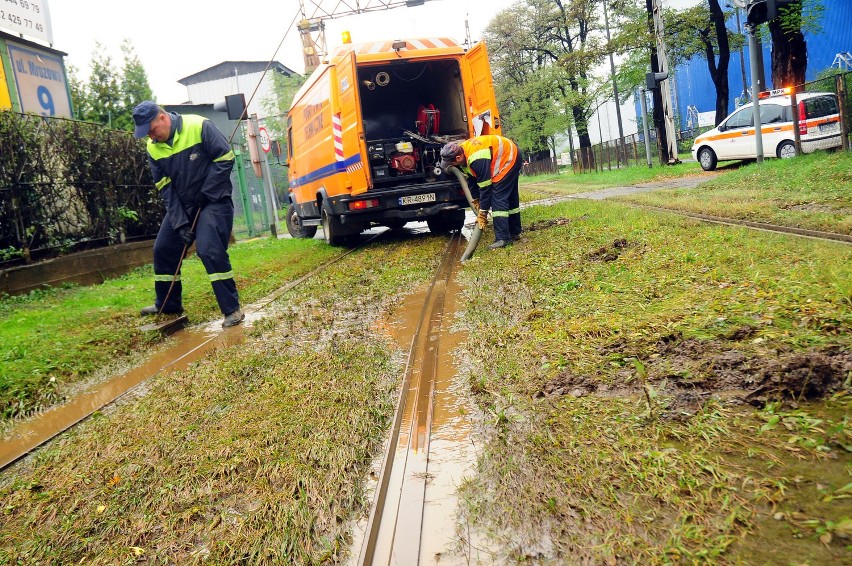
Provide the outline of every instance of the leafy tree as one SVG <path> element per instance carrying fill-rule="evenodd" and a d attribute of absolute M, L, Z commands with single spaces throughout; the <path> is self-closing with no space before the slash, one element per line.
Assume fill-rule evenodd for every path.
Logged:
<path fill-rule="evenodd" d="M 67 70 L 68 74 L 68 83 L 74 115 L 81 120 L 90 110 L 88 97 L 85 84 L 79 77 L 79 69 L 73 65 L 69 65 Z"/>
<path fill-rule="evenodd" d="M 517 139 L 525 151 L 532 152 L 555 148 L 555 135 L 572 127 L 576 129 L 581 148 L 591 148 L 588 120 L 602 99 L 611 97 L 610 77 L 599 70 L 610 50 L 620 53 L 635 45 L 626 32 L 630 19 L 625 16 L 637 7 L 634 0 L 608 1 L 612 26 L 617 33 L 609 45 L 605 42 L 602 0 L 522 0 L 513 6 L 497 14 L 486 28 L 485 35 L 491 54 L 498 100 L 509 135 Z M 636 73 L 626 73 L 620 78 L 633 77 Z"/>
<path fill-rule="evenodd" d="M 120 72 L 116 69 L 111 58 L 105 54 L 105 47 L 97 41 L 92 57 L 91 67 L 92 71 L 86 84 L 78 78 L 78 69 L 69 66 L 69 88 L 77 119 L 105 124 L 115 129 L 133 131 L 132 110 L 140 101 L 154 99 L 148 80 L 147 73 L 138 58 L 129 40 L 123 40 L 121 47 L 123 58 L 123 66 Z"/>
<path fill-rule="evenodd" d="M 264 121 L 265 126 L 269 132 L 272 139 L 278 140 L 281 144 L 282 153 L 284 153 L 287 136 L 286 115 L 295 95 L 308 78 L 297 73 L 287 74 L 277 70 L 272 73 L 272 93 L 260 101 L 261 106 L 267 115 Z"/>
<path fill-rule="evenodd" d="M 804 83 L 807 69 L 807 47 L 804 35 L 806 31 L 815 34 L 821 32 L 820 22 L 824 8 L 821 0 L 799 0 L 780 9 L 778 16 L 767 24 L 772 43 L 771 61 L 772 85 L 777 88 L 784 86 L 800 85 Z"/>
<path fill-rule="evenodd" d="M 97 41 L 92 56 L 92 70 L 87 87 L 87 96 L 89 103 L 88 111 L 80 117 L 86 120 L 106 124 L 111 126 L 113 117 L 117 115 L 122 106 L 121 92 L 119 87 L 120 79 L 110 56 L 106 55 L 104 45 Z"/>
<path fill-rule="evenodd" d="M 707 5 L 700 4 L 680 11 L 666 11 L 666 41 L 671 68 L 673 69 L 681 62 L 686 61 L 695 56 L 700 56 L 706 61 L 709 73 L 716 90 L 716 108 L 715 123 L 719 124 L 728 114 L 729 102 L 729 84 L 728 75 L 731 46 L 738 47 L 742 42 L 742 37 L 730 32 L 725 25 L 729 13 L 724 13 L 718 0 L 707 0 Z"/>
<path fill-rule="evenodd" d="M 113 117 L 113 127 L 119 129 L 132 130 L 134 125 L 132 118 L 132 109 L 142 101 L 155 99 L 149 84 L 147 74 L 130 41 L 125 39 L 121 45 L 124 61 L 120 82 L 122 99 L 117 115 Z"/>

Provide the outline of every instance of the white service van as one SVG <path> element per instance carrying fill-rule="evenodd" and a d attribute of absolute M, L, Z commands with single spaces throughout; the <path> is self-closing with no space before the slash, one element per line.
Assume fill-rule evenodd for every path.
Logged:
<path fill-rule="evenodd" d="M 757 158 L 752 102 L 737 109 L 715 128 L 695 138 L 691 153 L 705 171 L 715 170 L 718 161 L 753 159 Z M 828 149 L 841 146 L 840 116 L 837 98 L 834 93 L 821 92 L 797 94 L 801 147 L 804 154 L 820 149 Z M 763 150 L 766 157 L 790 158 L 795 156 L 794 123 L 792 108 L 792 100 L 789 89 L 780 89 L 761 93 L 759 101 Z"/>

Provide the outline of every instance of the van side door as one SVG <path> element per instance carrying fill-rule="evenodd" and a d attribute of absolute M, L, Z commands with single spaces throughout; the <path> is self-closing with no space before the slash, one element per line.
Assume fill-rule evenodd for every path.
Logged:
<path fill-rule="evenodd" d="M 367 174 L 367 159 L 357 78 L 356 53 L 351 50 L 336 67 L 334 79 L 335 83 L 332 87 L 332 122 L 336 161 L 339 173 L 345 173 L 350 194 L 359 194 L 367 191 L 371 187 Z"/>
<path fill-rule="evenodd" d="M 480 41 L 471 48 L 463 57 L 463 64 L 466 88 L 466 97 L 468 120 L 468 128 L 471 136 L 486 134 L 498 134 L 502 132 L 493 85 L 493 80 L 485 43 Z"/>
<path fill-rule="evenodd" d="M 720 160 L 737 158 L 756 157 L 756 145 L 753 124 L 753 110 L 750 106 L 734 112 L 724 123 L 725 130 L 718 146 L 717 156 Z"/>

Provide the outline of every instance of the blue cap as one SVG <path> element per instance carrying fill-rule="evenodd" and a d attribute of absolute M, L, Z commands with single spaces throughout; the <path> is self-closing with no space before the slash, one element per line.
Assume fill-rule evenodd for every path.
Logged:
<path fill-rule="evenodd" d="M 135 125 L 134 136 L 137 138 L 142 138 L 148 135 L 151 123 L 157 116 L 160 111 L 159 106 L 153 101 L 148 100 L 140 103 L 134 108 L 132 114 Z"/>

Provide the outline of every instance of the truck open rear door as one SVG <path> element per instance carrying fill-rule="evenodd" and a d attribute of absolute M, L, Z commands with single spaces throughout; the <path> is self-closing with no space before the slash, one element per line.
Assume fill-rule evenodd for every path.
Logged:
<path fill-rule="evenodd" d="M 471 129 L 471 135 L 492 134 L 501 134 L 501 126 L 493 86 L 493 81 L 485 43 L 478 41 L 464 56 L 468 73 L 467 82 L 468 86 L 467 101 L 472 118 Z"/>
<path fill-rule="evenodd" d="M 335 76 L 338 88 L 331 88 L 332 93 L 337 93 L 337 100 L 333 100 L 332 115 L 336 159 L 339 167 L 345 168 L 353 195 L 365 192 L 370 188 L 367 170 L 364 164 L 368 163 L 365 147 L 362 141 L 364 137 L 362 126 L 355 52 L 351 50 L 337 66 Z"/>

